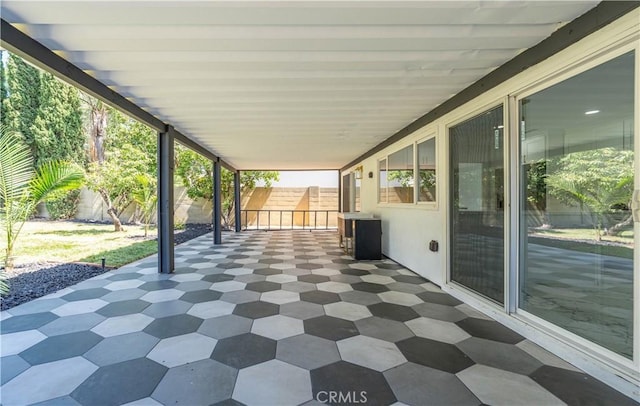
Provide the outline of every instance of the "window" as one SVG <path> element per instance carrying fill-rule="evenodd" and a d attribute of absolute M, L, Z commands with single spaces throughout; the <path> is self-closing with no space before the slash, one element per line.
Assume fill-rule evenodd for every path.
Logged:
<path fill-rule="evenodd" d="M 379 161 L 379 181 L 378 198 L 378 202 L 383 203 L 387 203 L 387 160 L 386 158 Z"/>
<path fill-rule="evenodd" d="M 399 204 L 436 203 L 436 139 L 434 135 L 407 146 L 384 157 L 378 161 L 379 182 L 378 187 L 378 202 Z"/>
<path fill-rule="evenodd" d="M 436 202 L 436 150 L 435 137 L 433 137 L 417 144 L 418 187 L 418 202 Z"/>
<path fill-rule="evenodd" d="M 414 173 L 413 144 L 406 147 L 388 156 L 388 203 L 414 203 L 414 186 L 415 182 Z"/>

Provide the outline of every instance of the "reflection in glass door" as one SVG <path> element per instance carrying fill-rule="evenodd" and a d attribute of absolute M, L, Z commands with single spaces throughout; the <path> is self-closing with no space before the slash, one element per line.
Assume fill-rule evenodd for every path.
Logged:
<path fill-rule="evenodd" d="M 450 280 L 458 283 L 500 303 L 504 303 L 504 167 L 503 108 L 499 107 L 450 128 L 450 214 L 450 236 L 451 240 L 450 267 Z"/>
<path fill-rule="evenodd" d="M 523 99 L 519 103 L 520 124 L 520 282 L 519 305 L 521 309 L 606 348 L 630 360 L 633 356 L 633 303 L 634 269 L 633 256 L 635 241 L 631 209 L 634 184 L 634 82 L 634 53 L 630 52 Z"/>

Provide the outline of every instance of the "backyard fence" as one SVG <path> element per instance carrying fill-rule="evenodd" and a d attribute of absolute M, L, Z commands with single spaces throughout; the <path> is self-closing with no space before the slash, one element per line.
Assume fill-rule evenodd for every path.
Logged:
<path fill-rule="evenodd" d="M 242 230 L 272 230 L 295 229 L 311 230 L 326 229 L 337 229 L 337 216 L 338 210 L 241 210 Z"/>

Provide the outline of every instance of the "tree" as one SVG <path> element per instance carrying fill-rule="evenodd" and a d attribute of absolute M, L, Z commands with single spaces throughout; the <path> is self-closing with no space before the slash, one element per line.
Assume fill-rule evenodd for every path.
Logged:
<path fill-rule="evenodd" d="M 628 212 L 623 220 L 615 223 L 612 215 L 621 211 L 627 211 L 631 204 L 634 172 L 633 163 L 634 159 L 632 151 L 623 151 L 612 148 L 597 149 L 567 154 L 554 163 L 555 169 L 546 176 L 546 183 L 550 194 L 568 205 L 585 207 L 590 213 L 596 234 L 596 240 L 600 240 L 603 230 L 609 235 L 613 235 L 618 232 L 626 225 L 630 224 L 632 216 Z"/>
<path fill-rule="evenodd" d="M 79 93 L 77 89 L 58 80 L 51 74 L 42 72 L 40 83 L 40 101 L 36 117 L 30 129 L 34 138 L 34 158 L 36 166 L 48 161 L 54 161 L 58 160 L 73 162 L 84 167 L 86 163 L 85 142 Z M 65 194 L 60 194 L 46 203 L 49 216 L 54 219 L 71 218 L 76 214 L 79 197 L 79 191 L 75 190 Z"/>
<path fill-rule="evenodd" d="M 431 201 L 435 201 L 435 197 L 436 175 L 435 170 L 429 169 L 421 169 L 419 172 L 419 176 L 420 188 L 419 192 L 425 195 L 425 197 Z M 405 190 L 413 185 L 414 179 L 414 174 L 412 170 L 388 170 L 388 180 L 393 181 L 397 181 Z M 403 201 L 410 201 L 414 198 L 411 196 L 407 196 L 405 191 L 403 198 Z"/>
<path fill-rule="evenodd" d="M 34 158 L 36 166 L 50 160 L 62 160 L 74 162 L 82 165 L 86 162 L 85 145 L 85 136 L 83 132 L 82 113 L 79 94 L 77 89 L 62 82 L 49 73 L 42 73 L 40 81 L 40 100 L 35 118 L 30 130 L 34 138 Z"/>
<path fill-rule="evenodd" d="M 213 201 L 213 170 L 211 161 L 193 151 L 179 146 L 176 151 L 175 173 L 182 181 L 186 189 L 187 196 L 192 199 L 201 198 L 209 201 Z M 234 192 L 234 173 L 222 167 L 221 172 L 221 190 L 222 216 L 223 227 L 230 228 L 234 220 L 235 205 Z M 259 183 L 263 183 L 267 187 L 271 187 L 272 182 L 279 180 L 279 173 L 275 171 L 241 171 L 240 176 L 241 194 L 254 190 Z"/>
<path fill-rule="evenodd" d="M 123 211 L 134 202 L 134 196 L 144 185 L 140 183 L 140 174 L 156 177 L 156 140 L 155 133 L 148 127 L 130 118 L 115 110 L 110 109 L 105 144 L 105 157 L 102 163 L 98 161 L 90 163 L 87 176 L 87 185 L 89 189 L 98 192 L 106 206 L 107 212 L 114 224 L 114 231 L 123 231 L 122 224 L 119 218 Z"/>
<path fill-rule="evenodd" d="M 0 114 L 0 124 L 4 127 L 6 127 L 5 120 L 4 104 L 6 99 L 8 98 L 7 77 L 7 73 L 4 62 L 5 58 L 5 52 L 0 50 L 0 110 L 2 110 Z"/>
<path fill-rule="evenodd" d="M 526 179 L 526 198 L 528 207 L 535 215 L 535 221 L 544 228 L 551 228 L 552 226 L 546 207 L 547 203 L 547 186 L 546 182 L 547 174 L 547 160 L 543 159 L 527 164 L 524 168 Z"/>
<path fill-rule="evenodd" d="M 16 242 L 24 224 L 33 212 L 37 204 L 48 199 L 55 194 L 78 188 L 82 183 L 84 171 L 76 165 L 60 161 L 49 161 L 34 169 L 33 158 L 29 149 L 18 137 L 0 130 L 0 223 L 2 224 L 5 247 L 4 264 L 6 269 L 13 269 L 13 254 Z"/>
<path fill-rule="evenodd" d="M 82 127 L 82 114 L 78 90 L 58 80 L 52 75 L 41 71 L 27 64 L 19 57 L 9 54 L 7 70 L 2 76 L 2 121 L 7 130 L 20 135 L 31 150 L 35 167 L 47 161 L 71 161 L 83 166 L 86 162 L 85 151 L 85 137 Z M 68 194 L 60 195 L 46 203 L 51 218 L 67 218 L 74 215 L 77 207 L 78 190 Z"/>
<path fill-rule="evenodd" d="M 2 109 L 2 122 L 6 131 L 22 138 L 27 145 L 32 149 L 32 154 L 35 154 L 35 137 L 32 131 L 32 127 L 38 113 L 38 109 L 40 102 L 40 71 L 36 68 L 29 65 L 19 57 L 10 53 L 8 59 L 6 73 L 7 80 L 6 81 L 8 96 L 3 102 Z"/>
<path fill-rule="evenodd" d="M 133 200 L 139 208 L 144 226 L 144 237 L 148 237 L 148 231 L 152 216 L 156 208 L 157 200 L 157 182 L 156 178 L 151 176 L 148 174 L 139 174 L 136 179 L 140 187 L 132 193 Z"/>
<path fill-rule="evenodd" d="M 104 153 L 107 125 L 107 120 L 109 112 L 108 106 L 101 101 L 92 97 L 82 93 L 82 100 L 86 103 L 88 116 L 86 122 L 87 132 L 89 136 L 88 142 L 89 162 L 96 162 L 103 163 L 105 157 Z"/>

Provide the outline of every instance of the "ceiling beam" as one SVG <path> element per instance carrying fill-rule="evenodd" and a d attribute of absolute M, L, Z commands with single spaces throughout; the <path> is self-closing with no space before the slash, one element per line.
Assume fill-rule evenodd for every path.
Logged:
<path fill-rule="evenodd" d="M 440 105 L 400 130 L 384 141 L 344 166 L 341 171 L 347 170 L 443 116 L 500 84 L 573 44 L 639 7 L 640 1 L 602 1 L 598 5 L 556 31 L 546 39 L 523 52 L 463 90 Z"/>
<path fill-rule="evenodd" d="M 99 99 L 118 110 L 126 114 L 157 131 L 162 132 L 166 131 L 168 125 L 161 120 L 91 76 L 73 64 L 58 55 L 42 44 L 16 28 L 4 19 L 0 19 L 0 45 L 5 49 L 21 57 L 30 63 L 56 76 L 90 95 Z M 213 161 L 219 159 L 214 153 L 178 131 L 175 131 L 175 140 L 209 159 Z M 221 161 L 223 166 L 230 170 L 235 171 L 232 165 Z"/>

